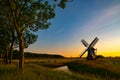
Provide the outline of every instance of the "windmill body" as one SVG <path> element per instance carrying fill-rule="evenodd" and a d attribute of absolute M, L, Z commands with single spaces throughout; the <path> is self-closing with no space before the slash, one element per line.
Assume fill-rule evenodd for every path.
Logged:
<path fill-rule="evenodd" d="M 81 41 L 85 47 L 87 47 L 81 54 L 80 59 L 88 50 L 87 60 L 92 60 L 96 59 L 95 48 L 94 47 L 96 43 L 97 43 L 99 39 L 96 37 L 89 45 L 83 38 Z"/>

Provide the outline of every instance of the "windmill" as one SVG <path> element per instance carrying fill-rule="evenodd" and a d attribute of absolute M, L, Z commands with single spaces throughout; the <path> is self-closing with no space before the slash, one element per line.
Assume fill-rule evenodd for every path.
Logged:
<path fill-rule="evenodd" d="M 85 47 L 88 47 L 81 53 L 80 58 L 88 51 L 87 60 L 95 60 L 96 59 L 95 48 L 93 48 L 98 41 L 99 40 L 96 36 L 95 38 L 89 45 L 83 38 L 81 41 Z"/>

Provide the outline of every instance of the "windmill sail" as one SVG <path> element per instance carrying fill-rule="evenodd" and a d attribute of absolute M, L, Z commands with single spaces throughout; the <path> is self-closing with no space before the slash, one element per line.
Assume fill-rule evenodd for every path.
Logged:
<path fill-rule="evenodd" d="M 83 39 L 81 41 L 85 47 L 88 47 L 89 44 Z"/>
<path fill-rule="evenodd" d="M 80 58 L 84 55 L 87 50 L 86 48 L 82 53 L 81 52 Z"/>
<path fill-rule="evenodd" d="M 83 38 L 81 41 L 84 46 L 87 47 L 82 53 L 81 52 L 80 58 L 88 51 L 87 61 L 88 60 L 96 59 L 95 49 L 93 48 L 98 41 L 99 39 L 96 37 L 90 44 L 90 46 Z"/>
<path fill-rule="evenodd" d="M 99 39 L 96 37 L 91 43 L 89 46 L 90 47 L 92 47 L 97 43 Z"/>

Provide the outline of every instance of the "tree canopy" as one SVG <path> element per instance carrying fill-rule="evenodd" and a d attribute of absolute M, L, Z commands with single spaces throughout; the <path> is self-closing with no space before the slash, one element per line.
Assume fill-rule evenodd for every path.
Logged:
<path fill-rule="evenodd" d="M 36 37 L 30 32 L 32 31 L 36 32 L 37 31 L 40 29 L 45 29 L 49 28 L 50 24 L 51 26 L 50 20 L 55 17 L 56 13 L 55 15 L 55 10 L 57 6 L 63 9 L 66 7 L 66 3 L 72 1 L 70 0 L 0 0 L 0 20 L 3 22 L 0 22 L 0 25 L 4 24 L 6 28 L 8 28 L 14 32 L 16 32 L 19 46 L 19 68 L 22 69 L 24 68 L 24 48 L 29 46 L 24 46 L 29 44 L 27 43 L 31 43 L 30 44 L 34 42 L 35 40 L 36 42 Z M 30 37 L 29 38 L 29 33 L 32 36 Z M 33 41 L 30 41 L 30 39 L 33 39 Z"/>

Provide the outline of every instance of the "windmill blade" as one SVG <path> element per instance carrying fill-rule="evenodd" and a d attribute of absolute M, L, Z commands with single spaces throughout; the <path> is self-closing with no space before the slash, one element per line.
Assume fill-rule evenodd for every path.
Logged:
<path fill-rule="evenodd" d="M 80 58 L 83 56 L 88 49 L 89 48 L 86 49 L 81 53 Z"/>
<path fill-rule="evenodd" d="M 88 47 L 89 45 L 83 38 L 81 41 L 85 47 Z"/>
<path fill-rule="evenodd" d="M 91 43 L 89 46 L 90 47 L 92 47 L 97 43 L 99 39 L 96 37 Z"/>

